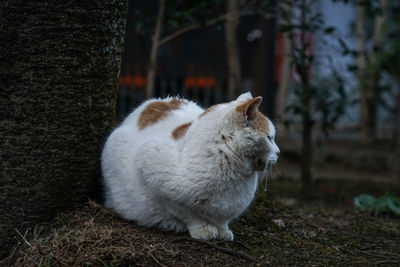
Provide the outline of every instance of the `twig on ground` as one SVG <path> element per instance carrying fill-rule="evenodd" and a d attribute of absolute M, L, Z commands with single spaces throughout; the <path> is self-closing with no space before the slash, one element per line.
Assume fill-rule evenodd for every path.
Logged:
<path fill-rule="evenodd" d="M 213 248 L 221 252 L 234 256 L 244 258 L 250 261 L 257 262 L 258 262 L 258 260 L 242 252 L 235 251 L 231 249 L 225 248 L 218 245 L 217 244 L 202 240 L 195 239 L 186 237 L 181 237 L 173 240 L 172 239 L 172 243 L 176 243 L 184 241 L 188 241 L 205 245 L 211 248 Z"/>
<path fill-rule="evenodd" d="M 157 264 L 163 267 L 166 267 L 166 265 L 161 264 L 150 251 L 148 252 L 149 254 Z"/>
<path fill-rule="evenodd" d="M 61 265 L 66 266 L 70 266 L 70 264 L 68 264 L 62 260 L 57 256 L 52 253 L 50 253 L 50 256 L 60 263 Z"/>
<path fill-rule="evenodd" d="M 107 264 L 100 258 L 96 256 L 93 257 L 98 260 L 102 265 L 103 266 L 107 266 Z"/>
<path fill-rule="evenodd" d="M 15 227 L 15 231 L 19 234 L 26 244 L 32 248 L 34 247 L 29 243 L 29 240 L 28 242 L 26 238 L 25 238 L 29 229 L 30 228 L 26 229 L 28 230 L 26 231 L 24 237 Z"/>
<path fill-rule="evenodd" d="M 250 248 L 246 245 L 243 243 L 239 241 L 237 241 L 231 240 L 233 241 L 223 240 L 225 241 L 220 241 L 216 243 L 217 245 L 226 244 L 238 244 L 247 250 L 251 251 L 250 250 Z"/>

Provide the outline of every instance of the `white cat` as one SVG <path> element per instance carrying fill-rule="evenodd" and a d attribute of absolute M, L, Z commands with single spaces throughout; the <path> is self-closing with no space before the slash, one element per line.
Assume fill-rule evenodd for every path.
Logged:
<path fill-rule="evenodd" d="M 193 102 L 178 98 L 152 99 L 145 102 L 129 115 L 118 128 L 114 130 L 105 143 L 101 161 L 105 187 L 105 206 L 115 211 L 126 219 L 133 220 L 144 226 L 157 226 L 164 229 L 180 231 L 188 231 L 193 238 L 208 240 L 216 238 L 228 240 L 233 240 L 233 234 L 228 226 L 230 221 L 241 214 L 249 205 L 254 196 L 258 179 L 258 173 L 277 161 L 279 150 L 274 141 L 275 129 L 272 123 L 257 110 L 262 97 L 253 98 L 250 93 L 245 93 L 232 102 L 215 105 L 205 111 Z"/>

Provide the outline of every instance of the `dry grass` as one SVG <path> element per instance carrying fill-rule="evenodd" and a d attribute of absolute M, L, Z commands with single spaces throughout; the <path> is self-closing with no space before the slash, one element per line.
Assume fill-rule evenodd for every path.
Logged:
<path fill-rule="evenodd" d="M 133 223 L 124 221 L 114 213 L 91 201 L 89 204 L 71 213 L 58 216 L 53 224 L 40 226 L 41 232 L 37 231 L 33 240 L 26 241 L 23 249 L 15 252 L 13 256 L 3 263 L 11 263 L 16 266 L 100 266 L 126 266 L 130 265 L 141 266 L 164 266 L 168 265 L 181 266 L 190 266 L 199 265 L 199 258 L 203 264 L 246 264 L 245 260 L 236 258 L 221 252 L 213 251 L 205 246 L 199 245 L 195 246 L 189 242 L 170 242 L 180 236 L 173 233 L 140 227 Z"/>
<path fill-rule="evenodd" d="M 321 211 L 314 212 L 295 210 L 265 199 L 265 195 L 260 193 L 249 211 L 232 224 L 236 242 L 197 242 L 190 239 L 187 234 L 179 234 L 141 227 L 134 223 L 125 221 L 96 203 L 91 202 L 66 214 L 60 214 L 53 222 L 36 227 L 34 238 L 29 240 L 22 238 L 26 233 L 21 233 L 21 243 L 9 258 L 0 263 L 1 265 L 24 266 L 229 266 L 251 266 L 264 265 L 280 266 L 285 265 L 308 266 L 395 265 L 400 262 L 400 222 L 394 218 L 378 218 L 352 213 L 338 214 L 333 211 Z"/>

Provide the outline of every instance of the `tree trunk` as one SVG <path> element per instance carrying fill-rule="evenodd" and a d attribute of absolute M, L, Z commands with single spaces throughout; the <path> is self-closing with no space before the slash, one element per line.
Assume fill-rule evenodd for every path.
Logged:
<path fill-rule="evenodd" d="M 377 118 L 377 106 L 380 95 L 379 84 L 378 86 L 380 68 L 378 60 L 378 51 L 382 44 L 383 28 L 388 12 L 388 0 L 381 0 L 380 3 L 382 10 L 382 14 L 376 15 L 374 23 L 373 42 L 373 48 L 371 51 L 368 66 L 366 66 L 365 59 L 359 59 L 365 61 L 359 64 L 361 68 L 359 76 L 361 88 L 360 87 L 361 101 L 361 121 L 362 141 L 365 143 L 370 144 L 374 142 L 376 138 Z M 364 51 L 365 39 L 365 29 L 364 27 L 365 7 L 358 6 L 359 12 L 356 25 L 357 35 L 361 39 L 356 41 L 360 47 L 360 51 Z"/>
<path fill-rule="evenodd" d="M 298 71 L 300 71 L 301 83 L 302 90 L 301 95 L 302 109 L 303 107 L 302 116 L 302 138 L 301 161 L 301 170 L 302 190 L 302 194 L 306 196 L 310 195 L 313 190 L 312 175 L 311 171 L 312 157 L 313 148 L 312 147 L 312 123 L 310 101 L 311 94 L 310 91 L 309 71 L 312 66 L 305 59 L 307 55 L 307 48 L 309 45 L 305 38 L 305 31 L 302 29 L 300 38 L 301 45 L 302 61 L 303 66 L 298 66 Z M 307 17 L 307 7 L 306 2 L 307 1 L 303 0 L 301 10 L 301 19 L 304 24 L 308 22 Z M 293 42 L 292 44 L 293 48 L 295 45 Z"/>
<path fill-rule="evenodd" d="M 271 42 L 271 39 L 275 38 L 276 30 L 276 19 L 274 15 L 267 19 L 264 18 L 264 17 L 259 16 L 257 20 L 254 24 L 254 26 L 260 29 L 262 33 L 261 39 L 257 41 L 257 45 L 254 46 L 253 56 L 251 68 L 251 79 L 253 83 L 251 88 L 254 95 L 264 97 L 259 109 L 261 112 L 270 118 L 273 119 L 275 115 L 275 85 L 274 76 L 275 66 L 274 62 L 275 54 L 275 42 Z"/>
<path fill-rule="evenodd" d="M 240 53 L 238 45 L 237 35 L 237 31 L 239 23 L 238 6 L 238 0 L 228 0 L 226 4 L 227 4 L 227 18 L 225 22 L 225 29 L 226 45 L 227 55 L 228 77 L 228 96 L 229 100 L 233 100 L 242 90 L 241 86 L 242 86 L 241 68 Z"/>
<path fill-rule="evenodd" d="M 285 111 L 287 95 L 287 90 L 289 85 L 291 70 L 290 63 L 291 65 L 291 58 L 290 54 L 291 48 L 291 43 L 288 34 L 284 33 L 284 45 L 283 60 L 281 74 L 279 78 L 279 85 L 277 95 L 277 116 L 282 122 L 286 119 L 285 115 Z M 282 131 L 283 127 L 281 130 Z"/>
<path fill-rule="evenodd" d="M 0 212 L 0 257 L 6 256 L 10 248 L 18 241 L 22 241 L 15 229 L 24 234 L 29 228 L 28 239 L 35 224 L 51 219 L 58 212 L 88 200 L 91 180 L 99 175 L 99 159 L 103 143 L 113 124 L 118 75 L 123 44 L 127 6 L 125 1 L 98 0 L 90 1 L 31 1 L 13 0 L 3 5 L 0 27 L 0 42 L 2 47 L 0 52 L 1 110 L 0 131 L 1 151 L 0 202 L 2 206 Z"/>
<path fill-rule="evenodd" d="M 276 106 L 277 117 L 283 122 L 286 120 L 286 112 L 285 112 L 287 97 L 287 93 L 291 75 L 291 65 L 292 59 L 291 55 L 292 47 L 291 41 L 288 33 L 283 33 L 283 44 L 284 42 L 283 60 L 279 79 L 279 83 L 276 100 L 277 103 Z M 291 3 L 282 3 L 282 9 L 291 16 L 292 11 L 292 7 Z M 285 127 L 281 127 L 281 135 L 286 135 Z"/>
<path fill-rule="evenodd" d="M 301 75 L 302 85 L 302 106 L 304 110 L 302 114 L 302 137 L 301 160 L 301 170 L 302 190 L 302 194 L 305 196 L 309 195 L 313 190 L 312 177 L 311 169 L 312 161 L 312 154 L 313 150 L 312 145 L 312 127 L 313 125 L 310 113 L 310 88 L 308 75 L 307 71 Z"/>
<path fill-rule="evenodd" d="M 367 126 L 369 117 L 367 104 L 366 83 L 365 81 L 366 77 L 366 72 L 365 43 L 366 38 L 365 25 L 365 8 L 362 4 L 357 6 L 356 25 L 356 49 L 358 53 L 357 62 L 357 74 L 359 83 L 360 97 L 360 112 L 361 116 L 360 120 L 361 130 L 361 140 L 367 143 L 371 138 L 371 133 L 368 132 L 369 127 Z"/>
<path fill-rule="evenodd" d="M 160 43 L 160 39 L 162 28 L 162 21 L 164 16 L 165 4 L 166 0 L 159 0 L 159 8 L 156 22 L 156 26 L 154 34 L 152 37 L 152 45 L 148 64 L 147 77 L 146 97 L 149 98 L 155 97 L 154 96 L 155 76 L 156 72 L 157 62 L 157 56 Z"/>
<path fill-rule="evenodd" d="M 303 116 L 302 121 L 302 137 L 301 160 L 301 169 L 302 191 L 302 195 L 309 195 L 313 190 L 311 167 L 312 161 L 312 124 L 309 116 Z"/>
<path fill-rule="evenodd" d="M 397 192 L 400 193 L 400 71 L 399 67 L 400 65 L 400 59 L 399 54 L 396 61 L 398 63 L 396 64 L 397 68 L 395 72 L 394 72 L 396 76 L 395 80 L 397 81 L 397 90 L 398 88 L 397 97 L 397 116 L 396 135 L 396 158 L 397 162 L 394 164 L 397 164 L 397 171 L 396 169 L 397 175 Z M 398 23 L 400 20 L 400 15 L 398 12 L 395 18 Z M 400 31 L 397 32 L 400 34 Z"/>
<path fill-rule="evenodd" d="M 397 98 L 397 116 L 396 135 L 396 157 L 397 163 L 396 161 L 397 170 L 396 168 L 397 176 L 397 190 L 400 194 L 400 71 L 398 71 L 397 80 L 398 91 Z"/>

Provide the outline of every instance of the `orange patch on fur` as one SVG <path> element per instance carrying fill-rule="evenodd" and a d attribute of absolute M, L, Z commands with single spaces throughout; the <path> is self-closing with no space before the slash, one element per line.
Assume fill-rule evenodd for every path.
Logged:
<path fill-rule="evenodd" d="M 252 121 L 251 126 L 252 128 L 261 133 L 265 134 L 269 134 L 269 121 L 261 112 L 257 111 L 256 116 L 256 118 Z"/>
<path fill-rule="evenodd" d="M 140 130 L 142 130 L 148 126 L 154 124 L 168 115 L 170 111 L 178 109 L 183 102 L 184 104 L 184 101 L 175 98 L 168 102 L 162 101 L 156 101 L 148 104 L 145 109 L 144 109 L 140 115 L 138 122 L 138 126 Z"/>
<path fill-rule="evenodd" d="M 247 114 L 248 115 L 248 119 L 250 120 L 254 119 L 256 115 L 255 113 L 256 109 L 260 103 L 262 99 L 261 97 L 257 97 L 248 100 L 242 104 L 236 107 L 236 111 L 241 113 L 245 115 Z"/>
<path fill-rule="evenodd" d="M 199 119 L 200 118 L 214 109 L 217 105 L 214 105 L 210 107 L 209 108 L 199 115 Z"/>
<path fill-rule="evenodd" d="M 185 134 L 190 126 L 191 126 L 192 122 L 188 122 L 190 123 L 186 123 L 179 126 L 175 128 L 173 132 L 172 131 L 172 135 L 174 139 L 178 139 L 185 135 Z"/>

